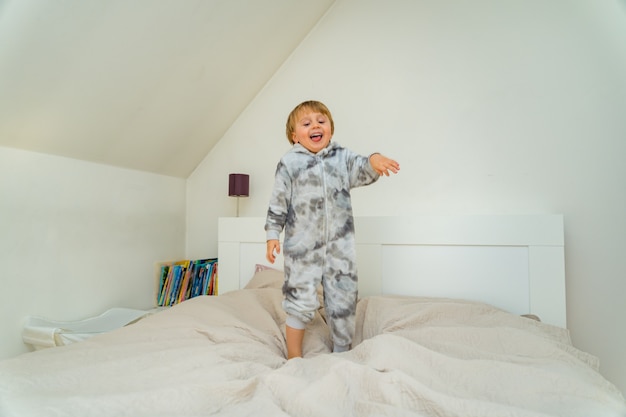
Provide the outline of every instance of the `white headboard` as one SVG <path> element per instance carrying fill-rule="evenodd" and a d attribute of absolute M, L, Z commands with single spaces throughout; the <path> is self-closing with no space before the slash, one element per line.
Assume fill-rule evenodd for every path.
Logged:
<path fill-rule="evenodd" d="M 536 314 L 544 322 L 566 328 L 566 315 L 563 220 L 562 215 L 512 215 L 484 216 L 471 216 L 355 217 L 360 296 L 390 294 L 469 299 L 488 303 L 516 314 Z M 265 218 L 219 218 L 218 268 L 219 294 L 244 287 L 254 273 L 255 263 L 269 265 L 265 258 Z M 283 269 L 283 260 L 280 256 L 272 267 Z"/>

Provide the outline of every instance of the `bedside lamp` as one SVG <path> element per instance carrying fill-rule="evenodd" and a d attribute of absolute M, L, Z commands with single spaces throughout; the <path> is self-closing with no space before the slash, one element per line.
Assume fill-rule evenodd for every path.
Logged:
<path fill-rule="evenodd" d="M 237 197 L 237 217 L 239 217 L 239 197 L 249 197 L 249 175 L 247 174 L 234 173 L 229 175 L 229 188 L 228 195 L 232 197 Z"/>

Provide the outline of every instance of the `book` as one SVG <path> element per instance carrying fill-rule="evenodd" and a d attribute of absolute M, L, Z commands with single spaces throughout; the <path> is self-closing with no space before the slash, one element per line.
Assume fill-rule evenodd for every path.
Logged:
<path fill-rule="evenodd" d="M 209 295 L 210 281 L 211 281 L 212 273 L 214 267 L 214 263 L 210 263 L 206 266 L 207 270 L 207 271 L 203 280 L 202 291 L 202 295 Z"/>
<path fill-rule="evenodd" d="M 217 293 L 217 276 L 218 266 L 216 261 L 213 265 L 211 272 L 211 276 L 209 282 L 209 288 L 207 292 L 207 295 L 216 295 Z"/>
<path fill-rule="evenodd" d="M 167 265 L 168 269 L 167 275 L 158 300 L 157 305 L 159 306 L 163 306 L 165 305 L 165 301 L 169 293 L 169 289 L 171 286 L 172 278 L 174 271 L 174 269 L 171 264 Z"/>
<path fill-rule="evenodd" d="M 183 266 L 179 265 L 173 265 L 174 272 L 171 285 L 166 302 L 166 306 L 174 305 L 178 289 L 180 286 L 181 277 L 183 273 Z"/>
<path fill-rule="evenodd" d="M 161 300 L 163 299 L 163 295 L 170 267 L 170 265 L 169 264 L 165 264 L 161 266 L 160 270 L 159 285 L 157 295 L 157 305 L 162 305 Z"/>
<path fill-rule="evenodd" d="M 199 265 L 197 269 L 196 274 L 194 274 L 192 285 L 192 289 L 190 297 L 192 298 L 197 296 L 200 295 L 201 291 L 202 281 L 206 273 L 206 269 L 203 265 Z"/>
<path fill-rule="evenodd" d="M 194 267 L 196 266 L 196 262 L 192 261 L 189 265 L 184 272 L 180 288 L 177 295 L 177 303 L 179 303 L 187 299 L 188 299 L 188 293 L 187 288 L 188 290 L 190 280 L 193 273 Z"/>

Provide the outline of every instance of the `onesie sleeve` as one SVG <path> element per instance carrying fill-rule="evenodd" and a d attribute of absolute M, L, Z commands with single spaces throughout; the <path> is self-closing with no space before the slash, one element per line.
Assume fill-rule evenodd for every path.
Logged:
<path fill-rule="evenodd" d="M 349 167 L 350 185 L 353 188 L 372 184 L 379 179 L 380 175 L 376 172 L 369 161 L 369 156 L 363 156 L 346 149 L 347 166 Z"/>
<path fill-rule="evenodd" d="M 280 234 L 284 228 L 291 198 L 291 179 L 286 166 L 281 159 L 276 169 L 274 185 L 271 197 L 265 225 L 266 237 L 267 240 L 279 240 Z"/>

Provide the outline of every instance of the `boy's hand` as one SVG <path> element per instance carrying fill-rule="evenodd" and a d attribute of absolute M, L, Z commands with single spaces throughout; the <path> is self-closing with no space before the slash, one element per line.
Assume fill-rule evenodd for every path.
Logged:
<path fill-rule="evenodd" d="M 398 172 L 400 168 L 399 163 L 378 153 L 373 153 L 369 159 L 370 163 L 373 169 L 380 175 L 390 176 L 390 170 L 394 174 Z"/>
<path fill-rule="evenodd" d="M 266 259 L 271 263 L 273 264 L 274 263 L 276 258 L 276 254 L 280 254 L 280 245 L 279 240 L 268 240 L 267 243 Z"/>

